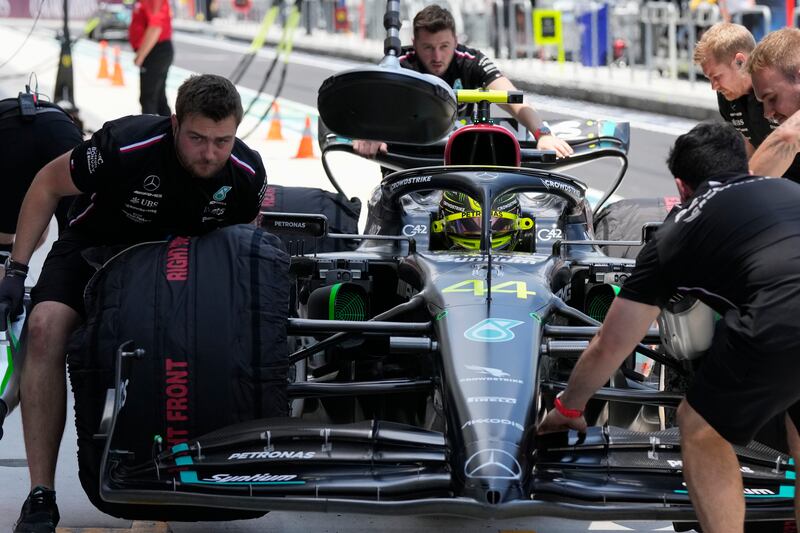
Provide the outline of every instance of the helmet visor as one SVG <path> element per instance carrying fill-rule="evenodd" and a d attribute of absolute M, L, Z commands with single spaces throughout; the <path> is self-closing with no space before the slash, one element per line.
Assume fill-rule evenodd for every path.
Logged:
<path fill-rule="evenodd" d="M 473 216 L 471 217 L 458 218 L 447 222 L 448 228 L 448 232 L 459 235 L 480 237 L 482 228 L 482 216 Z M 493 234 L 501 234 L 515 230 L 515 217 L 511 218 L 500 216 L 491 216 L 491 229 Z"/>

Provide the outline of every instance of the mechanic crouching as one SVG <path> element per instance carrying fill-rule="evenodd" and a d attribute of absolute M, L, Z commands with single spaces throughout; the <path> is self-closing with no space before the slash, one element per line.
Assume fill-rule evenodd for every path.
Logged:
<path fill-rule="evenodd" d="M 83 206 L 48 254 L 36 286 L 31 293 L 32 309 L 27 323 L 28 333 L 24 368 L 21 377 L 21 409 L 31 488 L 14 529 L 15 533 L 54 533 L 59 520 L 54 487 L 57 456 L 65 421 L 65 356 L 68 337 L 86 317 L 83 290 L 95 270 L 84 260 L 83 251 L 98 246 L 128 246 L 137 243 L 162 240 L 170 235 L 200 236 L 216 228 L 255 221 L 266 187 L 266 173 L 259 155 L 235 137 L 243 113 L 239 93 L 229 80 L 216 75 L 194 75 L 178 88 L 175 116 L 136 115 L 107 122 L 93 137 L 53 160 L 37 174 L 24 199 L 18 221 L 19 230 L 0 287 L 0 303 L 15 311 L 21 307 L 24 290 L 23 284 L 33 250 L 61 197 L 82 194 Z"/>
<path fill-rule="evenodd" d="M 677 139 L 667 161 L 681 195 L 682 204 L 674 209 L 637 258 L 636 267 L 612 305 L 602 327 L 578 361 L 563 392 L 558 395 L 554 409 L 547 414 L 539 428 L 540 434 L 565 429 L 586 430 L 583 409 L 596 390 L 604 385 L 634 349 L 671 296 L 679 292 L 693 295 L 723 316 L 716 329 L 711 348 L 678 410 L 685 481 L 704 533 L 742 533 L 745 511 L 743 483 L 733 445 L 747 445 L 765 422 L 785 411 L 789 447 L 796 463 L 800 460 L 800 438 L 796 429 L 800 420 L 800 388 L 797 384 L 800 367 L 800 327 L 796 318 L 800 312 L 800 185 L 787 180 L 748 175 L 748 162 L 742 135 L 727 123 L 702 123 Z M 795 508 L 797 514 L 799 492 L 795 490 Z"/>

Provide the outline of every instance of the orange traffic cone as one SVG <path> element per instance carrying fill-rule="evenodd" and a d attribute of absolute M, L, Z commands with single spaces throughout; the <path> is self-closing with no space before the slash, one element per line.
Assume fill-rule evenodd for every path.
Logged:
<path fill-rule="evenodd" d="M 298 149 L 297 153 L 293 158 L 315 158 L 313 148 L 313 140 L 311 130 L 311 121 L 310 116 L 307 116 L 305 122 L 305 128 Z"/>
<path fill-rule="evenodd" d="M 97 76 L 98 79 L 106 79 L 110 78 L 107 58 L 106 53 L 108 43 L 103 39 L 100 43 L 100 50 L 101 54 L 99 70 Z"/>
<path fill-rule="evenodd" d="M 281 125 L 281 119 L 279 110 L 279 106 L 277 102 L 274 102 L 272 109 L 273 115 L 271 121 L 270 126 L 266 140 L 285 140 L 282 134 Z"/>
<path fill-rule="evenodd" d="M 117 86 L 124 86 L 123 71 L 120 62 L 120 50 L 119 46 L 114 46 L 114 70 L 112 78 L 112 85 Z"/>

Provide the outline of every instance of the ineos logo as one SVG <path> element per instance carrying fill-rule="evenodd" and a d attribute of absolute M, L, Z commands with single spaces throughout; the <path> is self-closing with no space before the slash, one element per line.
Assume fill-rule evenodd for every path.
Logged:
<path fill-rule="evenodd" d="M 160 186 L 160 178 L 155 175 L 149 175 L 144 179 L 143 186 L 144 189 L 149 192 L 153 192 L 157 190 Z"/>

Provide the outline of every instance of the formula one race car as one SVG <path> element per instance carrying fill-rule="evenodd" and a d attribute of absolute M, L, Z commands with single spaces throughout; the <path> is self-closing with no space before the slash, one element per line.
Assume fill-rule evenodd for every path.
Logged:
<path fill-rule="evenodd" d="M 159 435 L 149 453 L 133 452 L 117 426 L 136 397 L 133 370 L 146 355 L 127 345 L 118 351 L 113 382 L 96 439 L 101 446 L 98 495 L 120 515 L 173 518 L 177 508 L 222 509 L 245 516 L 270 510 L 451 515 L 474 517 L 552 516 L 576 519 L 655 519 L 689 523 L 696 520 L 681 473 L 680 439 L 672 415 L 683 394 L 668 385 L 687 373 L 686 358 L 696 355 L 691 339 L 675 340 L 697 321 L 682 322 L 677 309 L 659 330 L 653 329 L 610 382 L 595 395 L 586 412 L 591 426 L 585 435 L 569 432 L 537 436 L 537 425 L 565 383 L 577 357 L 595 334 L 617 286 L 632 269 L 632 260 L 606 256 L 597 248 L 610 242 L 594 240 L 585 184 L 557 170 L 578 160 L 610 156 L 626 159 L 628 125 L 602 122 L 592 137 L 572 141 L 576 157 L 557 161 L 549 153 L 519 148 L 492 124 L 468 126 L 451 135 L 445 149 L 450 164 L 396 171 L 383 179 L 370 216 L 374 233 L 362 236 L 327 234 L 323 217 L 305 214 L 265 214 L 264 226 L 276 232 L 331 239 L 356 239 L 361 243 L 355 251 L 291 257 L 289 386 L 290 415 L 236 423 L 168 446 Z M 756 442 L 736 449 L 744 479 L 748 521 L 791 520 L 795 469 L 788 455 Z M 166 375 L 166 420 L 179 420 L 186 408 L 184 371 Z M 447 198 L 466 201 L 464 211 L 442 213 Z M 389 153 L 383 163 L 413 162 L 413 156 Z M 475 156 L 476 139 L 495 147 Z M 348 144 L 332 137 L 331 147 Z"/>

